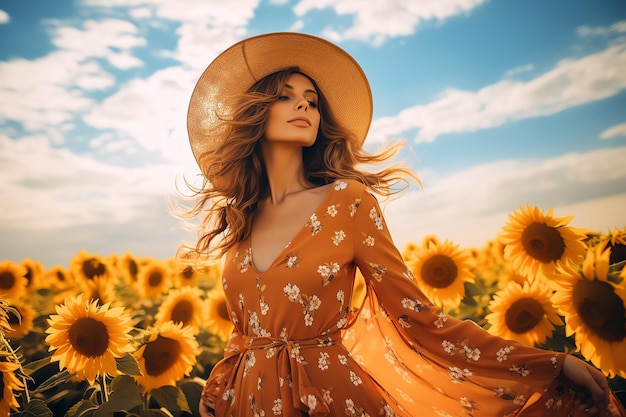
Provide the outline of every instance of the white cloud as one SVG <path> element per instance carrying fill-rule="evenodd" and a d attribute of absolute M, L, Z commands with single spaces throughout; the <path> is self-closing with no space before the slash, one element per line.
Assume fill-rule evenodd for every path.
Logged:
<path fill-rule="evenodd" d="M 83 0 L 81 4 L 88 7 L 99 7 L 105 9 L 113 7 L 122 9 L 134 18 L 146 20 L 149 25 L 158 25 L 158 22 L 167 21 L 181 23 L 175 30 L 178 37 L 177 50 L 168 54 L 188 67 L 202 69 L 219 53 L 246 34 L 246 26 L 254 16 L 255 11 L 261 0 L 242 0 L 234 1 L 212 0 L 187 0 L 183 4 L 176 0 Z"/>
<path fill-rule="evenodd" d="M 601 36 L 605 37 L 617 34 L 621 34 L 626 33 L 626 19 L 615 23 L 607 27 L 590 27 L 585 25 L 577 28 L 577 32 L 579 36 L 584 38 L 586 37 Z"/>
<path fill-rule="evenodd" d="M 310 11 L 331 8 L 339 15 L 354 15 L 352 26 L 344 30 L 331 27 L 327 27 L 324 32 L 325 36 L 337 42 L 349 39 L 369 41 L 376 45 L 380 45 L 389 38 L 408 35 L 412 34 L 421 22 L 427 20 L 443 20 L 469 11 L 482 4 L 485 0 L 442 0 L 434 1 L 412 0 L 374 0 L 365 2 L 360 0 L 300 0 L 294 7 L 294 13 L 300 18 Z"/>
<path fill-rule="evenodd" d="M 611 127 L 605 130 L 600 134 L 600 138 L 603 139 L 608 139 L 616 137 L 622 137 L 626 136 L 626 122 Z"/>
<path fill-rule="evenodd" d="M 77 113 L 85 111 L 95 103 L 81 89 L 91 91 L 103 89 L 114 85 L 114 78 L 94 62 L 83 63 L 81 55 L 70 51 L 57 51 L 35 60 L 17 59 L 0 63 L 0 95 L 3 103 L 10 103 L 10 105 L 4 105 L 0 114 L 0 123 L 12 120 L 22 124 L 26 130 L 33 131 L 49 128 L 56 129 L 57 125 L 72 120 Z"/>
<path fill-rule="evenodd" d="M 530 64 L 525 64 L 527 65 L 520 66 L 507 71 L 504 76 L 504 78 L 512 78 L 517 75 L 522 73 L 527 72 L 534 70 L 534 65 Z"/>
<path fill-rule="evenodd" d="M 401 111 L 397 116 L 378 119 L 373 123 L 370 135 L 373 141 L 380 141 L 390 137 L 396 137 L 412 129 L 419 129 L 416 142 L 433 142 L 440 134 L 474 131 L 498 126 L 527 118 L 551 115 L 572 107 L 613 96 L 626 88 L 626 44 L 614 45 L 600 52 L 577 59 L 562 60 L 554 69 L 527 82 L 506 80 L 484 87 L 477 91 L 466 91 L 454 89 L 447 89 L 434 101 L 426 105 L 417 105 Z"/>
<path fill-rule="evenodd" d="M 443 178 L 424 177 L 425 190 L 413 192 L 387 204 L 385 211 L 386 219 L 398 245 L 403 246 L 409 242 L 419 242 L 423 236 L 430 234 L 449 239 L 465 246 L 482 246 L 490 239 L 495 237 L 507 220 L 507 216 L 521 205 L 536 205 L 545 212 L 553 206 L 557 217 L 575 216 L 573 225 L 603 232 L 613 227 L 626 227 L 626 217 L 623 210 L 626 199 L 626 163 L 626 146 L 583 153 L 573 153 L 547 160 L 510 160 L 476 166 Z"/>
<path fill-rule="evenodd" d="M 10 22 L 10 15 L 5 11 L 0 9 L 0 24 L 5 24 Z"/>
<path fill-rule="evenodd" d="M 3 215 L 3 221 L 15 228 L 32 229 L 59 229 L 97 223 L 120 223 L 132 221 L 141 221 L 145 206 L 174 193 L 175 166 L 157 165 L 129 168 L 108 165 L 87 155 L 74 154 L 67 149 L 52 148 L 43 136 L 22 137 L 18 141 L 0 135 L 0 160 L 4 172 L 0 180 L 0 187 L 9 198 L 3 198 L 0 202 L 0 211 Z"/>
<path fill-rule="evenodd" d="M 134 79 L 119 88 L 117 92 L 103 100 L 100 104 L 96 106 L 84 117 L 84 121 L 91 126 L 100 129 L 114 130 L 121 139 L 131 138 L 145 150 L 156 151 L 166 158 L 170 159 L 176 156 L 175 150 L 186 137 L 186 113 L 191 93 L 198 74 L 180 67 L 170 67 L 156 72 L 146 79 Z"/>
<path fill-rule="evenodd" d="M 107 59 L 110 64 L 120 69 L 127 69 L 143 65 L 141 61 L 129 53 L 133 48 L 146 45 L 146 40 L 140 35 L 136 26 L 129 21 L 116 19 L 105 19 L 100 21 L 88 20 L 83 23 L 83 29 L 70 26 L 64 26 L 57 23 L 52 28 L 52 44 L 63 50 L 74 51 L 86 58 L 94 57 Z"/>

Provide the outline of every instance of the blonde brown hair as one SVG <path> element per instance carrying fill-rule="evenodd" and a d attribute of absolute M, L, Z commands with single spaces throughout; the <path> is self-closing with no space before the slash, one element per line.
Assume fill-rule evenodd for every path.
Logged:
<path fill-rule="evenodd" d="M 288 78 L 295 73 L 303 74 L 313 83 L 318 94 L 318 108 L 320 112 L 320 125 L 316 141 L 311 147 L 303 148 L 304 173 L 307 181 L 318 186 L 330 183 L 338 179 L 351 179 L 359 181 L 381 196 L 388 197 L 407 188 L 412 179 L 419 184 L 419 180 L 412 170 L 405 166 L 397 164 L 370 173 L 357 167 L 361 165 L 375 165 L 387 162 L 399 152 L 402 144 L 397 142 L 378 153 L 371 154 L 362 149 L 358 140 L 344 127 L 338 125 L 321 91 L 314 80 L 299 71 L 296 66 L 269 75 L 255 83 L 238 101 L 232 117 L 223 121 L 228 125 L 220 145 L 202 154 L 198 160 L 204 176 L 202 187 L 194 187 L 188 183 L 195 199 L 194 206 L 183 213 L 183 217 L 195 217 L 204 213 L 200 235 L 192 252 L 220 257 L 236 244 L 248 238 L 251 232 L 253 215 L 258 202 L 268 194 L 268 182 L 259 142 L 264 134 L 269 108 L 279 97 Z"/>

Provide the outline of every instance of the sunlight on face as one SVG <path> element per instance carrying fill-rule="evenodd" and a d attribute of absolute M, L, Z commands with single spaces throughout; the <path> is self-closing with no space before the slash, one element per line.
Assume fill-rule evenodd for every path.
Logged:
<path fill-rule="evenodd" d="M 305 147 L 311 146 L 315 142 L 320 122 L 320 115 L 318 107 L 318 95 L 312 82 L 305 76 L 301 74 L 292 74 L 288 79 L 278 100 L 271 105 L 269 112 L 265 134 L 265 141 L 273 142 L 293 143 Z"/>

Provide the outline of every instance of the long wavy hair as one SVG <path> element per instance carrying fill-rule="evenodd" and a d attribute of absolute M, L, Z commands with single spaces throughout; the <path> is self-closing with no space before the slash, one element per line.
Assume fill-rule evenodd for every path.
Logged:
<path fill-rule="evenodd" d="M 362 149 L 357 139 L 344 127 L 339 125 L 315 81 L 295 66 L 269 75 L 256 82 L 238 100 L 231 118 L 223 121 L 227 126 L 219 145 L 201 155 L 198 159 L 203 175 L 202 187 L 195 187 L 187 183 L 193 194 L 194 205 L 182 213 L 183 217 L 191 218 L 203 215 L 198 241 L 194 247 L 180 252 L 219 258 L 235 245 L 248 238 L 251 232 L 253 216 L 259 201 L 269 194 L 267 175 L 261 151 L 261 144 L 267 121 L 269 108 L 280 96 L 288 78 L 295 73 L 304 75 L 312 82 L 318 94 L 318 107 L 320 114 L 320 124 L 315 144 L 302 150 L 305 178 L 311 184 L 317 186 L 328 184 L 338 179 L 351 179 L 359 181 L 381 196 L 388 197 L 406 189 L 412 180 L 420 184 L 419 179 L 411 169 L 401 164 L 392 165 L 372 173 L 357 167 L 364 165 L 375 165 L 385 163 L 397 154 L 403 144 L 398 142 L 377 153 L 369 153 Z"/>

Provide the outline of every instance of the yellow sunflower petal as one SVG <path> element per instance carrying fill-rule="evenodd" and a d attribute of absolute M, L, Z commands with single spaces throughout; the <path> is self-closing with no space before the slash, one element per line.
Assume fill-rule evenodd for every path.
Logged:
<path fill-rule="evenodd" d="M 572 217 L 553 218 L 553 208 L 549 209 L 548 213 L 543 214 L 536 205 L 533 209 L 528 205 L 509 215 L 509 220 L 502 230 L 501 239 L 506 246 L 504 252 L 506 260 L 511 261 L 520 274 L 531 279 L 548 276 L 554 271 L 555 267 L 567 261 L 576 262 L 583 257 L 586 250 L 585 241 L 588 231 L 567 226 Z"/>
<path fill-rule="evenodd" d="M 115 315 L 107 314 L 109 310 L 109 305 L 98 305 L 97 301 L 84 301 L 82 293 L 80 295 L 66 299 L 64 305 L 56 306 L 57 315 L 52 315 L 48 320 L 49 326 L 46 330 L 47 336 L 45 340 L 53 354 L 52 361 L 58 361 L 60 367 L 85 378 L 92 384 L 98 376 L 106 374 L 113 375 L 117 374 L 115 362 L 112 358 L 119 357 L 132 349 L 128 343 L 131 328 L 129 325 L 130 317 L 118 309 Z"/>
<path fill-rule="evenodd" d="M 490 325 L 488 331 L 493 334 L 531 346 L 545 342 L 552 334 L 556 325 L 564 324 L 551 300 L 552 291 L 538 280 L 532 282 L 526 281 L 521 285 L 514 281 L 510 281 L 506 287 L 494 294 L 493 300 L 489 303 L 488 308 L 491 312 L 485 317 Z"/>
<path fill-rule="evenodd" d="M 228 340 L 234 328 L 229 314 L 225 295 L 223 289 L 220 287 L 210 291 L 207 295 L 207 326 L 210 331 L 224 341 Z"/>
<path fill-rule="evenodd" d="M 474 277 L 472 271 L 475 262 L 467 251 L 447 240 L 440 242 L 435 239 L 431 239 L 420 248 L 415 260 L 407 262 L 421 289 L 434 303 L 440 306 L 445 305 L 456 307 L 465 295 L 464 282 L 474 282 Z"/>
<path fill-rule="evenodd" d="M 19 404 L 14 394 L 14 391 L 21 391 L 24 387 L 23 383 L 19 380 L 15 374 L 15 371 L 19 368 L 19 364 L 4 360 L 0 355 L 0 416 L 9 416 L 11 408 L 16 411 L 19 409 Z"/>
<path fill-rule="evenodd" d="M 185 327 L 192 327 L 194 334 L 197 334 L 206 317 L 206 302 L 202 299 L 203 293 L 201 289 L 186 286 L 180 289 L 170 291 L 160 306 L 155 317 L 157 325 L 168 321 L 172 321 L 176 323 L 180 323 Z"/>
<path fill-rule="evenodd" d="M 582 355 L 603 371 L 606 375 L 626 377 L 626 365 L 623 352 L 626 352 L 626 287 L 615 284 L 608 279 L 608 262 L 607 251 L 602 251 L 601 245 L 589 250 L 581 267 L 571 265 L 558 268 L 558 273 L 553 281 L 556 289 L 552 299 L 566 321 L 566 331 L 568 335 L 573 335 Z"/>
<path fill-rule="evenodd" d="M 143 392 L 147 393 L 156 388 L 163 386 L 175 386 L 177 382 L 190 373 L 196 362 L 196 356 L 198 352 L 198 343 L 194 337 L 192 329 L 172 322 L 166 322 L 147 330 L 150 334 L 145 343 L 133 353 L 139 364 L 142 376 L 135 376 L 136 381 L 143 387 Z"/>
<path fill-rule="evenodd" d="M 0 264 L 0 299 L 9 300 L 17 299 L 25 293 L 28 282 L 25 276 L 27 272 L 26 268 L 23 266 L 11 261 L 2 261 Z"/>

